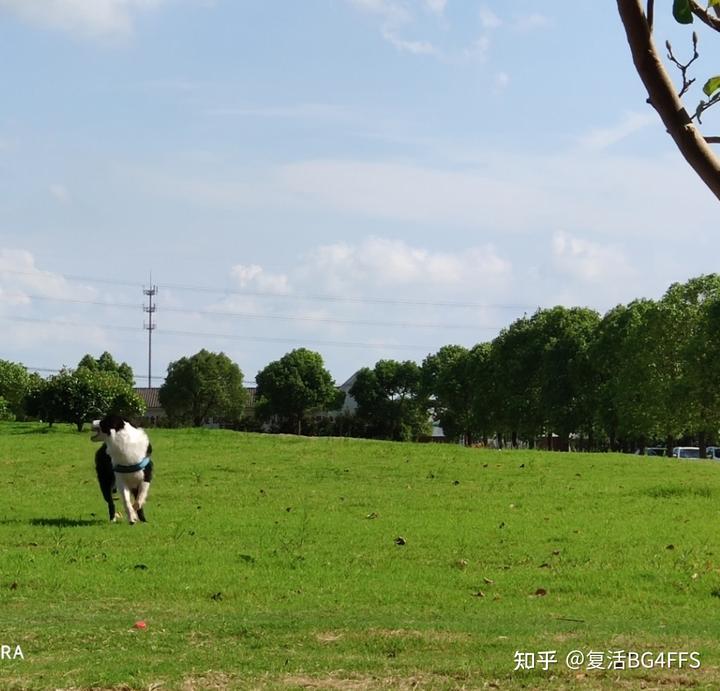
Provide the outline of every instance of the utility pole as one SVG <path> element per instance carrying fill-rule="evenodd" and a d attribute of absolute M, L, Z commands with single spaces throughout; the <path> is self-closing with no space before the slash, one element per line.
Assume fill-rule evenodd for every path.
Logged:
<path fill-rule="evenodd" d="M 152 285 L 152 276 L 150 277 L 151 287 L 143 290 L 144 295 L 148 297 L 148 305 L 143 307 L 144 312 L 148 312 L 148 323 L 144 323 L 144 327 L 148 332 L 148 388 L 152 388 L 152 333 L 156 326 L 153 322 L 153 315 L 156 310 L 156 306 L 153 302 L 154 296 L 158 293 L 158 289 L 156 285 Z"/>

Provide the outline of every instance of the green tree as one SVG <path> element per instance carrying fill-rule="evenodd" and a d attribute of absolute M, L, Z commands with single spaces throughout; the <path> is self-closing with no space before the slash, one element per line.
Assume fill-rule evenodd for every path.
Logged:
<path fill-rule="evenodd" d="M 704 304 L 720 298 L 720 274 L 710 274 L 693 278 L 684 283 L 676 283 L 670 286 L 659 302 L 656 318 L 651 324 L 657 352 L 656 363 L 660 380 L 659 397 L 663 405 L 659 419 L 666 429 L 667 445 L 671 446 L 674 437 L 689 434 L 695 436 L 704 448 L 708 434 L 714 435 L 716 430 L 706 427 L 709 422 L 705 394 L 699 384 L 704 374 L 702 366 L 708 362 L 702 355 L 702 346 L 709 347 L 705 341 L 706 333 L 703 327 Z"/>
<path fill-rule="evenodd" d="M 49 423 L 58 422 L 69 422 L 75 424 L 79 432 L 83 430 L 84 423 L 112 412 L 127 418 L 143 414 L 145 407 L 144 402 L 134 391 L 131 385 L 114 372 L 93 371 L 83 367 L 74 370 L 64 369 L 60 373 L 49 378 L 32 395 L 33 401 L 31 405 L 33 411 Z"/>
<path fill-rule="evenodd" d="M 650 316 L 656 308 L 656 304 L 648 299 L 634 300 L 628 305 L 619 305 L 605 314 L 595 331 L 595 335 L 590 346 L 589 355 L 592 401 L 595 421 L 607 436 L 611 449 L 616 450 L 623 448 L 628 452 L 631 446 L 644 446 L 647 440 L 658 437 L 658 381 L 655 375 L 657 370 L 652 365 L 655 344 L 648 328 Z"/>
<path fill-rule="evenodd" d="M 567 308 L 558 306 L 550 309 L 539 310 L 531 320 L 537 330 L 536 336 L 540 351 L 538 379 L 539 387 L 538 405 L 547 431 L 558 433 L 560 450 L 567 451 L 569 447 L 569 435 L 574 432 L 592 434 L 592 413 L 590 409 L 589 347 L 600 318 L 596 311 L 586 308 Z"/>
<path fill-rule="evenodd" d="M 539 366 L 541 347 L 537 337 L 536 324 L 524 316 L 501 331 L 491 344 L 489 363 L 493 415 L 498 441 L 502 445 L 503 437 L 510 433 L 514 446 L 519 438 L 525 438 L 532 444 L 543 427 L 543 418 L 540 413 L 539 398 Z"/>
<path fill-rule="evenodd" d="M 302 433 L 304 419 L 310 411 L 336 409 L 342 406 L 342 399 L 329 372 L 325 369 L 323 360 L 320 354 L 300 347 L 288 353 L 278 360 L 270 363 L 256 375 L 256 413 L 260 419 L 268 420 L 275 417 L 280 421 L 281 426 L 298 434 Z"/>
<path fill-rule="evenodd" d="M 79 362 L 77 368 L 85 368 L 95 372 L 110 372 L 115 373 L 132 386 L 135 380 L 132 368 L 126 363 L 117 363 L 109 352 L 105 351 L 97 359 L 87 353 Z"/>
<path fill-rule="evenodd" d="M 592 429 L 588 377 L 588 350 L 599 316 L 595 311 L 583 308 L 554 307 L 537 311 L 531 318 L 523 317 L 501 332 L 491 345 L 490 360 L 498 434 L 510 430 L 514 446 L 519 435 L 532 441 L 540 432 L 549 435 L 556 432 L 560 439 L 560 449 L 567 450 L 570 432 L 590 433 Z"/>
<path fill-rule="evenodd" d="M 5 360 L 0 360 L 0 397 L 4 402 L 4 411 L 3 415 L 7 418 L 13 419 L 17 417 L 23 417 L 25 413 L 25 401 L 29 391 L 31 378 L 23 365 Z"/>
<path fill-rule="evenodd" d="M 200 427 L 207 418 L 214 417 L 236 422 L 242 417 L 247 401 L 247 392 L 243 385 L 243 374 L 239 367 L 224 353 L 213 353 L 204 349 L 190 357 L 184 357 L 168 365 L 166 380 L 159 391 L 159 400 L 173 424 L 190 424 Z"/>
<path fill-rule="evenodd" d="M 417 363 L 409 361 L 380 360 L 373 369 L 363 368 L 358 372 L 350 393 L 357 402 L 358 406 L 356 414 L 363 425 L 367 436 L 402 441 L 413 440 L 430 431 L 427 397 L 423 396 L 421 370 Z"/>
<path fill-rule="evenodd" d="M 478 435 L 486 435 L 490 428 L 488 403 L 491 399 L 489 392 L 490 381 L 489 366 L 490 344 L 482 343 L 470 349 L 457 345 L 444 346 L 436 353 L 427 356 L 421 366 L 422 389 L 434 411 L 434 416 L 448 438 L 463 438 L 465 445 L 471 445 Z"/>
<path fill-rule="evenodd" d="M 59 399 L 60 387 L 52 385 L 52 378 L 48 379 L 44 379 L 38 375 L 34 375 L 30 385 L 28 395 L 26 401 L 26 412 L 28 416 L 44 421 L 51 426 L 62 417 L 63 413 L 62 401 Z"/>
<path fill-rule="evenodd" d="M 720 337 L 720 297 L 710 297 L 700 305 L 697 322 L 688 341 L 685 353 L 689 365 L 687 373 L 688 395 L 695 405 L 692 420 L 694 429 L 699 430 L 700 446 L 705 447 L 706 442 L 717 443 L 720 429 Z M 701 449 L 700 453 L 704 455 L 705 448 Z"/>

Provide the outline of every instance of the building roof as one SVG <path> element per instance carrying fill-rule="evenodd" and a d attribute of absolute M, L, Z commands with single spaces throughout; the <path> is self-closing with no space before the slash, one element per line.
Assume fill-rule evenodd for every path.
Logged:
<path fill-rule="evenodd" d="M 134 388 L 135 392 L 143 399 L 148 409 L 156 409 L 162 407 L 159 398 L 159 387 L 154 387 L 152 388 Z"/>

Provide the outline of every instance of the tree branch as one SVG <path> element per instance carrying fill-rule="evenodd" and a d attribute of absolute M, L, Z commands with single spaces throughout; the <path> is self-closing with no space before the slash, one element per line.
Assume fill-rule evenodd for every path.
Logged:
<path fill-rule="evenodd" d="M 666 40 L 667 55 L 668 59 L 680 70 L 683 82 L 682 88 L 678 95 L 680 99 L 689 89 L 691 85 L 695 82 L 695 78 L 688 79 L 687 73 L 691 65 L 699 58 L 699 54 L 697 50 L 697 35 L 694 31 L 692 35 L 693 51 L 693 57 L 685 64 L 679 62 L 675 57 L 670 42 Z"/>
<path fill-rule="evenodd" d="M 697 107 L 692 119 L 697 119 L 698 123 L 702 125 L 701 119 L 701 115 L 707 110 L 715 105 L 720 102 L 720 94 L 717 94 L 708 101 L 701 100 Z"/>
<path fill-rule="evenodd" d="M 657 52 L 640 0 L 617 0 L 618 9 L 626 34 L 635 67 L 648 93 L 650 104 L 654 107 L 682 155 L 717 198 L 720 200 L 720 162 L 706 142 L 702 134 L 693 123 L 678 96 Z"/>
<path fill-rule="evenodd" d="M 720 144 L 720 136 L 706 136 L 705 139 L 706 143 L 711 144 Z"/>
<path fill-rule="evenodd" d="M 707 10 L 700 5 L 694 0 L 689 0 L 690 7 L 693 14 L 699 18 L 705 24 L 716 31 L 720 32 L 720 17 L 711 15 Z M 718 12 L 718 8 L 716 5 L 716 13 Z"/>

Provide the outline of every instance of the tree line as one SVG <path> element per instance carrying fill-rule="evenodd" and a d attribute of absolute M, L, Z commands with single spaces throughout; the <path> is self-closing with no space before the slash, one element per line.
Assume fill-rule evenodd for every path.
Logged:
<path fill-rule="evenodd" d="M 720 275 L 709 274 L 671 285 L 660 300 L 639 299 L 612 309 L 602 316 L 590 308 L 552 307 L 516 320 L 490 341 L 469 348 L 450 344 L 427 356 L 422 363 L 384 359 L 355 373 L 349 393 L 355 406 L 344 406 L 345 393 L 339 390 L 318 353 L 299 347 L 257 372 L 254 404 L 250 406 L 240 367 L 224 354 L 204 351 L 171 363 L 159 395 L 169 425 L 200 425 L 211 418 L 238 429 L 417 441 L 430 434 L 431 419 L 437 420 L 448 440 L 461 440 L 466 444 L 487 444 L 490 439 L 503 446 L 543 444 L 556 450 L 578 449 L 627 451 L 661 443 L 669 448 L 679 441 L 705 446 L 718 440 L 720 423 Z M 110 410 L 131 417 L 141 415 L 145 405 L 132 387 L 132 370 L 105 353 L 96 359 L 87 354 L 76 367 L 45 379 L 29 373 L 19 364 L 0 361 L 0 416 L 72 422 L 81 430 L 83 423 Z"/>

